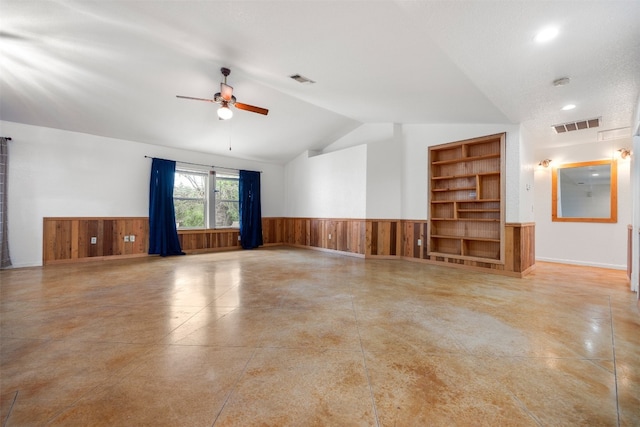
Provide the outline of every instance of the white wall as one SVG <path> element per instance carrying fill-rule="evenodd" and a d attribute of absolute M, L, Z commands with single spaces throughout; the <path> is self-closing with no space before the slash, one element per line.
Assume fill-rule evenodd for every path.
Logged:
<path fill-rule="evenodd" d="M 345 135 L 323 149 L 321 153 L 326 153 L 343 150 L 343 149 L 359 145 L 376 143 L 381 142 L 387 142 L 393 140 L 394 136 L 394 126 L 390 123 L 366 123 L 368 124 L 363 124 L 351 132 Z"/>
<path fill-rule="evenodd" d="M 347 148 L 311 157 L 307 152 L 285 166 L 287 216 L 384 219 L 389 218 L 412 219 L 427 219 L 428 183 L 427 152 L 429 146 L 500 133 L 507 132 L 507 191 L 506 222 L 529 222 L 533 220 L 533 201 L 532 190 L 533 174 L 530 164 L 532 155 L 529 150 L 521 150 L 520 146 L 526 142 L 520 135 L 520 128 L 516 125 L 478 125 L 470 124 L 424 125 L 375 124 L 362 126 L 349 135 L 344 136 L 339 145 Z M 339 171 L 336 177 L 324 176 L 327 170 Z M 521 166 L 522 159 L 529 160 L 528 166 Z M 341 188 L 346 181 L 353 189 Z M 530 190 L 527 194 L 522 194 L 527 184 Z"/>
<path fill-rule="evenodd" d="M 535 151 L 539 160 L 552 159 L 551 167 L 547 168 L 537 167 L 535 173 L 535 188 L 536 256 L 537 260 L 619 269 L 626 269 L 627 227 L 631 220 L 630 160 L 618 160 L 618 223 L 591 223 L 551 222 L 551 185 L 552 167 L 563 164 L 616 158 L 617 149 L 631 146 L 631 140 L 617 140 L 609 142 L 596 142 L 571 146 L 548 148 Z"/>
<path fill-rule="evenodd" d="M 391 123 L 366 123 L 333 143 L 322 150 L 323 154 L 341 151 L 351 147 L 366 146 L 366 204 L 364 217 L 368 218 L 383 219 L 401 218 L 402 181 L 402 146 L 401 133 L 397 131 L 402 127 Z"/>
<path fill-rule="evenodd" d="M 535 182 L 534 180 L 535 166 L 540 162 L 535 160 L 535 153 L 533 149 L 534 145 L 526 129 L 520 126 L 520 139 L 518 155 L 518 159 L 512 159 L 507 163 L 514 168 L 519 167 L 519 173 L 520 179 L 517 186 L 514 186 L 510 191 L 516 193 L 519 198 L 519 211 L 517 222 L 524 223 L 535 221 Z M 507 176 L 507 185 L 509 182 L 509 170 Z M 510 195 L 509 190 L 506 191 Z"/>
<path fill-rule="evenodd" d="M 638 123 L 637 132 L 633 137 L 633 154 L 631 159 L 630 172 L 631 177 L 630 190 L 632 201 L 632 271 L 630 288 L 636 292 L 639 300 L 640 298 L 640 208 L 640 162 L 636 153 L 640 153 L 640 123 Z"/>
<path fill-rule="evenodd" d="M 292 217 L 337 218 L 366 218 L 367 164 L 367 145 L 360 145 L 342 150 L 314 156 L 305 152 L 287 164 L 284 171 L 285 199 L 285 216 Z"/>
<path fill-rule="evenodd" d="M 234 159 L 122 140 L 107 138 L 67 131 L 0 121 L 0 127 L 3 135 L 12 137 L 9 147 L 8 206 L 9 241 L 12 264 L 16 267 L 42 265 L 42 237 L 43 217 L 78 216 L 148 216 L 148 197 L 151 160 L 143 156 L 159 157 L 173 160 L 261 171 L 262 203 L 262 216 L 284 216 L 284 192 L 283 188 L 284 172 L 283 166 Z"/>
<path fill-rule="evenodd" d="M 630 288 L 635 291 L 638 299 L 640 299 L 640 224 L 640 161 L 637 159 L 640 154 L 640 95 L 635 107 L 633 124 L 631 128 L 632 141 L 632 155 L 630 169 L 631 180 L 630 187 L 630 192 L 632 200 L 632 267 Z"/>
<path fill-rule="evenodd" d="M 393 133 L 393 128 L 401 129 L 400 125 L 387 124 L 392 131 L 392 136 L 385 140 L 379 140 L 367 143 L 366 217 L 372 219 L 396 219 L 401 217 L 402 187 L 402 169 L 403 163 L 401 133 L 397 131 L 397 138 Z"/>

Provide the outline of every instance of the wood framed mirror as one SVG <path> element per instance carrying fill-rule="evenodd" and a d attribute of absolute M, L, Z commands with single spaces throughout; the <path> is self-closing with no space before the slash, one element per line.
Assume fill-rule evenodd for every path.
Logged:
<path fill-rule="evenodd" d="M 564 164 L 552 169 L 552 222 L 586 222 L 617 223 L 617 163 L 614 159 L 588 162 Z"/>

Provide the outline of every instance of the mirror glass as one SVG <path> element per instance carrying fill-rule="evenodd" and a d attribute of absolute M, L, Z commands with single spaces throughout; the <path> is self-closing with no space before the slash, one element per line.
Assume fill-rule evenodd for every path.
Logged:
<path fill-rule="evenodd" d="M 586 162 L 566 164 L 553 169 L 552 186 L 552 220 L 568 222 L 617 222 L 617 175 L 616 162 L 612 160 Z"/>

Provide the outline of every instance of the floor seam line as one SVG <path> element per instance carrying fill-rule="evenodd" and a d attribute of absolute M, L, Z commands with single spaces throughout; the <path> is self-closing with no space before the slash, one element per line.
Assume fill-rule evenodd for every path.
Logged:
<path fill-rule="evenodd" d="M 237 379 L 231 388 L 217 414 L 210 427 L 214 427 L 227 404 L 231 396 L 236 389 L 239 383 L 244 376 L 250 363 L 253 359 L 258 350 L 258 347 L 254 347 L 254 351 L 246 362 L 244 367 Z"/>
<path fill-rule="evenodd" d="M 18 396 L 19 390 L 16 390 L 14 397 L 10 406 L 7 414 L 2 425 L 2 427 L 6 427 L 7 424 L 11 415 L 13 408 L 16 402 Z"/>
<path fill-rule="evenodd" d="M 615 338 L 613 320 L 613 314 L 611 304 L 611 297 L 609 294 L 608 298 L 609 308 L 610 321 L 611 333 L 611 340 L 613 361 L 613 365 L 614 381 L 616 401 L 617 427 L 620 427 L 620 410 L 618 390 L 617 365 L 616 361 L 615 342 Z"/>
<path fill-rule="evenodd" d="M 360 332 L 360 328 L 358 320 L 357 312 L 355 306 L 352 299 L 352 306 L 354 314 L 360 347 L 361 352 L 363 359 L 363 364 L 368 385 L 375 419 L 376 426 L 380 427 L 380 423 L 375 398 L 367 364 L 366 359 L 366 355 L 364 349 Z"/>

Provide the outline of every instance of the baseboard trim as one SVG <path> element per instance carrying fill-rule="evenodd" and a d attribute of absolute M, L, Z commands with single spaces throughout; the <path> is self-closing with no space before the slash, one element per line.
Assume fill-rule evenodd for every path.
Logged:
<path fill-rule="evenodd" d="M 67 259 L 57 260 L 48 260 L 43 262 L 44 267 L 47 265 L 62 264 L 79 263 L 100 261 L 119 260 L 126 259 L 146 257 L 150 256 L 146 252 L 141 254 L 112 255 L 78 258 Z"/>

